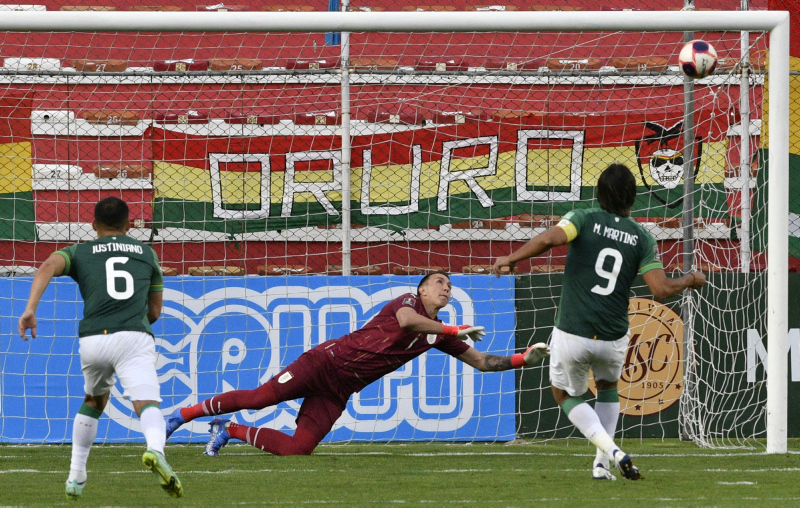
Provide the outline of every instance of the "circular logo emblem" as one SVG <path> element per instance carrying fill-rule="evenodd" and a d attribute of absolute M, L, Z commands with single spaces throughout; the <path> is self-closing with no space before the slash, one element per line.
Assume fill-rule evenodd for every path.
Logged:
<path fill-rule="evenodd" d="M 678 401 L 683 388 L 683 323 L 679 315 L 669 307 L 650 299 L 634 298 L 629 301 L 630 340 L 618 386 L 621 413 L 626 415 L 643 416 L 659 413 Z M 593 393 L 597 393 L 593 380 L 589 385 Z"/>

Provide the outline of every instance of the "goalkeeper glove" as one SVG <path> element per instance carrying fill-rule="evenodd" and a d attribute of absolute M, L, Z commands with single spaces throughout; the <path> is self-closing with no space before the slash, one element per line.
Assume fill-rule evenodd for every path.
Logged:
<path fill-rule="evenodd" d="M 483 336 L 485 335 L 484 326 L 479 326 L 465 325 L 453 326 L 443 325 L 442 332 L 443 335 L 455 336 L 464 340 L 468 338 L 474 341 L 481 341 Z"/>
<path fill-rule="evenodd" d="M 528 348 L 524 353 L 517 353 L 511 356 L 511 364 L 513 368 L 518 368 L 527 365 L 532 365 L 549 356 L 550 354 L 550 350 L 548 345 L 544 343 L 536 343 Z"/>

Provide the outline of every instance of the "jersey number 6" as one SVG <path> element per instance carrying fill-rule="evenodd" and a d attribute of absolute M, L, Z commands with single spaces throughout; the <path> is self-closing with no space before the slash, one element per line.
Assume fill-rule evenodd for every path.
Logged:
<path fill-rule="evenodd" d="M 124 264 L 128 262 L 129 258 L 120 256 L 108 258 L 105 264 L 106 272 L 106 284 L 108 295 L 117 300 L 127 300 L 134 294 L 134 283 L 132 275 L 126 271 L 116 269 L 115 266 L 117 263 Z M 117 291 L 117 279 L 123 280 L 123 291 Z"/>
<path fill-rule="evenodd" d="M 621 254 L 618 250 L 611 248 L 603 248 L 600 252 L 596 261 L 595 266 L 596 273 L 602 278 L 608 281 L 606 286 L 595 285 L 590 291 L 602 295 L 609 295 L 614 291 L 617 278 L 619 274 L 623 259 Z M 604 267 L 607 257 L 613 258 L 613 266 L 611 271 L 607 271 Z"/>

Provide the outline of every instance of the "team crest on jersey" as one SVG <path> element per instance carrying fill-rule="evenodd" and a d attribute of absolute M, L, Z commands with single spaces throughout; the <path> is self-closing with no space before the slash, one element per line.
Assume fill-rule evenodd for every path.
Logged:
<path fill-rule="evenodd" d="M 289 371 L 287 371 L 282 374 L 278 379 L 279 384 L 284 384 L 289 381 L 293 378 L 293 374 Z"/>
<path fill-rule="evenodd" d="M 428 334 L 426 340 L 427 338 L 427 342 L 432 345 L 433 344 L 436 342 L 437 336 L 436 334 Z"/>

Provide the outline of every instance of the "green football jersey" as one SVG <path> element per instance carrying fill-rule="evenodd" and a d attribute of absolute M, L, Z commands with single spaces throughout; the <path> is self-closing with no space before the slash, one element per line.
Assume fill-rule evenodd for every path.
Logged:
<path fill-rule="evenodd" d="M 141 331 L 153 335 L 147 316 L 149 292 L 163 291 L 163 279 L 156 253 L 150 246 L 124 235 L 102 237 L 89 242 L 72 245 L 55 252 L 64 258 L 66 262 L 64 273 L 77 281 L 84 304 L 84 314 L 79 326 L 79 337 L 123 331 Z"/>
<path fill-rule="evenodd" d="M 663 267 L 659 257 L 657 245 L 652 235 L 633 219 L 621 217 L 598 208 L 574 210 L 567 213 L 559 224 L 570 238 L 561 297 L 555 324 L 561 330 L 579 336 L 601 340 L 617 340 L 625 335 L 629 328 L 628 307 L 631 286 L 637 274 Z"/>

